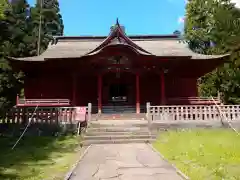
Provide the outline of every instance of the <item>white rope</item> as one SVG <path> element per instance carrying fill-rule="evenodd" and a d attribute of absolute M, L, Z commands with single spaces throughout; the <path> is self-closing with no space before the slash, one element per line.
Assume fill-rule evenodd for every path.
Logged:
<path fill-rule="evenodd" d="M 224 118 L 228 124 L 231 129 L 237 133 L 237 135 L 240 135 L 240 133 L 234 128 L 229 120 L 226 116 L 221 110 L 221 109 L 212 96 L 211 97 L 215 104 L 220 114 L 220 116 Z M 222 123 L 223 125 L 223 122 Z"/>
<path fill-rule="evenodd" d="M 27 130 L 29 126 L 36 111 L 38 107 L 38 105 L 37 105 L 30 119 L 29 120 L 29 121 L 26 127 L 21 135 L 14 145 L 13 144 L 12 151 L 14 149 L 23 136 Z"/>

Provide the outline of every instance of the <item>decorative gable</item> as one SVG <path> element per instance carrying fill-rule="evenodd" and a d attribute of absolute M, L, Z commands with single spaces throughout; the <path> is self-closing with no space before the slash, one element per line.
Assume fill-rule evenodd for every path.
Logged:
<path fill-rule="evenodd" d="M 87 54 L 88 55 L 90 55 L 95 52 L 99 51 L 108 46 L 115 45 L 126 45 L 131 47 L 137 50 L 138 51 L 151 55 L 151 53 L 145 50 L 132 41 L 130 38 L 128 38 L 119 23 L 117 18 L 116 24 L 117 25 L 115 25 L 111 27 L 111 31 L 108 37 L 96 48 Z"/>

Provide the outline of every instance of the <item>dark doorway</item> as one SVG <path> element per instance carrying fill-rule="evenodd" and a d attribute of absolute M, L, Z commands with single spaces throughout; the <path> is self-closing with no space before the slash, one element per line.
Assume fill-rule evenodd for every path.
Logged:
<path fill-rule="evenodd" d="M 113 73 L 109 73 L 104 76 L 103 81 L 103 86 L 104 84 L 103 91 L 103 102 L 102 113 L 112 114 L 125 113 L 134 113 L 136 112 L 135 101 L 135 76 L 131 73 L 125 73 L 125 72 L 120 74 Z"/>
<path fill-rule="evenodd" d="M 126 84 L 111 84 L 109 88 L 109 97 L 110 101 L 115 102 L 125 102 L 127 101 L 127 97 L 128 93 L 127 86 Z"/>

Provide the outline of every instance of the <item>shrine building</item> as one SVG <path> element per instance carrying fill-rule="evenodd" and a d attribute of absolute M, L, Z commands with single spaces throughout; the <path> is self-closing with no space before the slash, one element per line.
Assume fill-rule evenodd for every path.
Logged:
<path fill-rule="evenodd" d="M 191 51 L 178 35 L 132 35 L 128 36 L 125 32 L 123 27 L 117 22 L 115 26 L 111 29 L 108 36 L 87 36 L 69 37 L 65 36 L 55 37 L 45 52 L 38 56 L 21 58 L 9 58 L 13 69 L 22 70 L 25 74 L 24 86 L 25 100 L 31 100 L 35 102 L 42 100 L 56 102 L 61 102 L 66 105 L 75 106 L 86 106 L 89 102 L 96 108 L 96 112 L 104 113 L 107 108 L 126 107 L 137 113 L 143 112 L 147 102 L 149 102 L 153 105 L 182 105 L 203 103 L 207 104 L 208 102 L 198 101 L 198 95 L 197 80 L 202 76 L 212 71 L 228 59 L 228 55 L 208 55 L 198 54 Z M 19 100 L 18 104 L 21 105 L 21 101 Z M 22 101 L 23 104 L 28 101 Z"/>

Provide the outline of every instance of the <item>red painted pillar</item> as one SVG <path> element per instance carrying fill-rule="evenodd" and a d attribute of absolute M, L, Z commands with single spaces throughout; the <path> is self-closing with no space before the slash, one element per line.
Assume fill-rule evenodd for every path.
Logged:
<path fill-rule="evenodd" d="M 75 73 L 74 73 L 72 77 L 72 105 L 75 106 L 76 106 L 76 95 L 77 81 L 77 77 Z"/>
<path fill-rule="evenodd" d="M 101 113 L 102 111 L 102 76 L 100 73 L 98 76 L 98 113 Z"/>
<path fill-rule="evenodd" d="M 160 99 L 161 104 L 165 104 L 166 103 L 165 90 L 165 81 L 164 70 L 161 70 L 160 76 L 161 90 L 161 101 Z"/>
<path fill-rule="evenodd" d="M 140 113 L 140 94 L 139 79 L 139 74 L 136 74 L 136 113 Z"/>
<path fill-rule="evenodd" d="M 17 93 L 16 100 L 16 105 L 20 104 L 19 103 L 19 95 Z"/>

